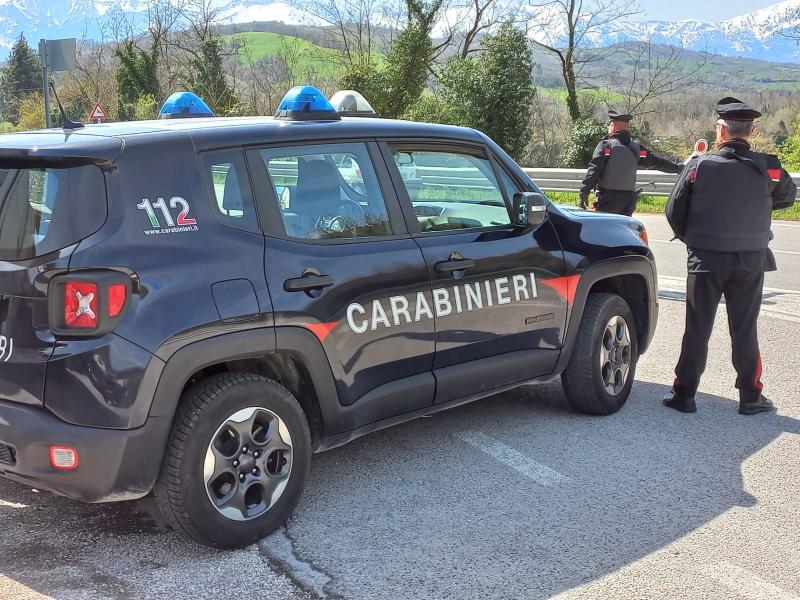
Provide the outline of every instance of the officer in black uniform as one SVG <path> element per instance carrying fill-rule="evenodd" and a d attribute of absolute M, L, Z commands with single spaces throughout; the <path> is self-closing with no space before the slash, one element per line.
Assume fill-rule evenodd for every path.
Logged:
<path fill-rule="evenodd" d="M 774 257 L 768 247 L 771 236 L 771 211 L 792 205 L 796 197 L 797 187 L 776 156 L 752 151 L 748 142 L 753 130 L 753 121 L 762 114 L 736 98 L 726 97 L 717 104 L 717 150 L 691 159 L 681 175 L 667 203 L 667 218 L 676 236 L 688 246 L 688 275 L 686 305 L 686 328 L 673 388 L 664 398 L 664 405 L 688 413 L 697 411 L 694 396 L 706 364 L 709 341 L 719 301 L 724 293 L 733 350 L 733 362 L 738 374 L 736 384 L 740 397 L 739 414 L 750 415 L 775 409 L 773 404 L 762 395 L 762 366 L 757 334 L 757 320 L 761 304 L 764 272 L 776 269 Z"/>
<path fill-rule="evenodd" d="M 589 193 L 597 187 L 597 201 L 593 204 L 598 211 L 627 215 L 633 215 L 639 193 L 636 189 L 636 179 L 637 169 L 656 169 L 670 173 L 681 173 L 683 166 L 655 156 L 630 135 L 629 124 L 633 116 L 629 114 L 621 114 L 611 109 L 608 113 L 609 121 L 608 134 L 598 145 L 595 150 L 580 191 L 580 208 L 587 208 Z"/>

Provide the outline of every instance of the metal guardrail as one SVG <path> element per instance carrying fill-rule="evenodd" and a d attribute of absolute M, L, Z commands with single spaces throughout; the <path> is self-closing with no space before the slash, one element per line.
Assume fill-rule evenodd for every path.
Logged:
<path fill-rule="evenodd" d="M 579 192 L 582 181 L 586 173 L 584 169 L 523 168 L 525 172 L 544 192 L 570 192 L 575 193 Z M 637 174 L 637 187 L 643 188 L 643 194 L 649 195 L 668 196 L 678 179 L 678 175 L 654 170 L 639 170 Z M 791 176 L 800 189 L 800 173 L 794 173 Z M 798 193 L 798 201 L 800 201 L 800 193 Z"/>
<path fill-rule="evenodd" d="M 476 168 L 452 168 L 416 166 L 416 177 L 426 184 L 447 187 L 460 187 L 492 189 L 492 185 L 487 185 L 486 177 Z M 560 192 L 575 193 L 579 192 L 586 169 L 523 168 L 524 172 L 545 192 Z M 644 195 L 668 196 L 678 179 L 678 175 L 654 170 L 639 170 L 637 174 L 637 188 L 642 187 Z M 297 178 L 297 164 L 279 163 L 270 166 L 270 173 L 274 176 Z M 792 177 L 800 190 L 800 173 L 792 173 Z M 797 199 L 800 201 L 800 191 Z"/>

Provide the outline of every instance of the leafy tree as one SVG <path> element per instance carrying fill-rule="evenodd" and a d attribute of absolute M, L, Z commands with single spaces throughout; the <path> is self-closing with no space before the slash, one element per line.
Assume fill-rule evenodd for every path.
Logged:
<path fill-rule="evenodd" d="M 386 58 L 385 72 L 387 76 L 386 94 L 383 109 L 384 116 L 396 118 L 403 114 L 421 95 L 426 85 L 432 58 L 432 50 L 431 33 L 439 14 L 443 0 L 434 0 L 429 4 L 423 0 L 406 0 L 408 16 L 407 26 L 396 38 Z"/>
<path fill-rule="evenodd" d="M 38 55 L 29 45 L 23 34 L 21 35 L 13 45 L 7 67 L 3 71 L 0 81 L 0 99 L 2 103 L 3 120 L 17 123 L 20 117 L 19 112 L 21 102 L 27 95 L 41 90 L 42 84 L 42 71 Z"/>
<path fill-rule="evenodd" d="M 238 106 L 238 100 L 235 93 L 228 83 L 223 63 L 222 46 L 222 39 L 218 36 L 211 35 L 202 40 L 197 54 L 190 61 L 190 88 L 203 99 L 216 114 L 224 116 L 236 113 Z"/>
<path fill-rule="evenodd" d="M 515 159 L 521 159 L 530 138 L 530 121 L 535 89 L 531 77 L 533 66 L 532 54 L 524 32 L 507 22 L 494 34 L 487 36 L 482 52 L 477 59 L 454 57 L 448 60 L 439 78 L 442 98 L 447 107 L 441 114 L 452 116 L 452 123 L 481 130 L 491 137 Z"/>
<path fill-rule="evenodd" d="M 147 120 L 156 119 L 159 107 L 154 95 L 146 94 L 138 98 L 134 107 L 134 120 Z"/>
<path fill-rule="evenodd" d="M 431 40 L 431 33 L 439 15 L 443 0 L 432 0 L 431 4 L 425 0 L 406 0 L 407 18 L 406 26 L 395 39 L 386 56 L 385 64 L 379 68 L 374 62 L 353 65 L 346 71 L 340 83 L 342 88 L 358 90 L 366 97 L 380 115 L 389 118 L 397 118 L 404 114 L 420 97 L 425 89 L 432 62 L 433 46 Z"/>
<path fill-rule="evenodd" d="M 155 43 L 148 51 L 137 48 L 132 40 L 126 40 L 113 52 L 119 61 L 119 66 L 115 74 L 117 94 L 118 115 L 121 120 L 131 120 L 136 118 L 136 106 L 140 99 L 148 97 L 155 99 L 162 96 L 157 74 L 159 49 Z"/>
<path fill-rule="evenodd" d="M 778 148 L 778 154 L 782 162 L 785 169 L 795 172 L 800 171 L 800 116 L 798 116 L 793 123 L 793 129 L 795 133 L 787 138 L 785 142 Z"/>
<path fill-rule="evenodd" d="M 44 106 L 44 101 L 41 93 L 33 92 L 25 95 L 18 106 L 18 125 L 17 129 L 23 131 L 41 129 L 45 127 Z"/>
<path fill-rule="evenodd" d="M 563 168 L 585 168 L 591 160 L 594 150 L 598 143 L 607 133 L 607 126 L 593 119 L 580 119 L 573 122 L 568 138 L 563 148 L 560 161 Z"/>

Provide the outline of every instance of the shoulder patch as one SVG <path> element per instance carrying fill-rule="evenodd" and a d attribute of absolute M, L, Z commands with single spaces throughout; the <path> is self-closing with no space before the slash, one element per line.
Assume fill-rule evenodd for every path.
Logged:
<path fill-rule="evenodd" d="M 612 152 L 612 149 L 609 147 L 611 146 L 606 145 L 603 149 L 603 154 L 606 156 L 610 156 Z"/>
<path fill-rule="evenodd" d="M 693 183 L 696 181 L 697 175 L 697 170 L 698 169 L 694 168 L 689 171 L 688 177 L 690 182 Z"/>
<path fill-rule="evenodd" d="M 646 149 L 642 148 L 640 151 L 639 156 L 640 154 L 640 158 L 645 158 L 647 157 L 649 153 L 648 152 Z"/>
<path fill-rule="evenodd" d="M 775 182 L 779 182 L 781 178 L 781 169 L 768 169 L 767 172 L 771 180 Z"/>

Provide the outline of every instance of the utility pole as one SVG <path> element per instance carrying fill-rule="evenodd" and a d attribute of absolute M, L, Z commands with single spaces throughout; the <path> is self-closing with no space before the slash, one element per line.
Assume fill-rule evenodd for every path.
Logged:
<path fill-rule="evenodd" d="M 44 39 L 40 39 L 39 46 L 39 56 L 42 67 L 43 91 L 45 118 L 46 128 L 51 128 L 52 126 L 51 118 L 50 99 L 49 72 L 47 50 L 47 41 Z"/>

